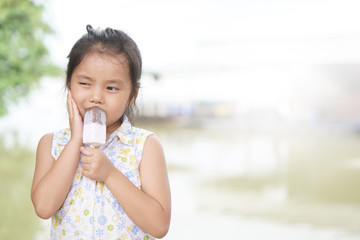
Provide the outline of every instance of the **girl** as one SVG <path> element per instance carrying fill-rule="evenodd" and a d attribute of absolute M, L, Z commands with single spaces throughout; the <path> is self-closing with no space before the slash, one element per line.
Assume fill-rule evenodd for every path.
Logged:
<path fill-rule="evenodd" d="M 32 200 L 37 216 L 46 219 L 52 217 L 51 232 L 51 239 L 150 239 L 164 237 L 169 229 L 170 217 L 170 190 L 163 150 L 159 140 L 150 132 L 143 129 L 132 127 L 130 122 L 131 114 L 139 89 L 142 64 L 140 53 L 134 41 L 121 31 L 108 28 L 104 30 L 95 30 L 88 24 L 86 34 L 75 43 L 68 57 L 66 84 L 68 91 L 67 104 L 70 128 L 44 135 L 39 142 L 36 157 L 36 164 L 31 193 Z M 106 112 L 106 143 L 98 149 L 82 146 L 83 117 L 86 110 L 95 106 L 100 108 Z"/>

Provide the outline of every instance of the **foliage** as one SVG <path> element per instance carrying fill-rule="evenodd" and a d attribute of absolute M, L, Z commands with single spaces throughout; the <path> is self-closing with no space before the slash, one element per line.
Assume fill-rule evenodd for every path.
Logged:
<path fill-rule="evenodd" d="M 38 227 L 39 220 L 34 212 L 30 198 L 30 191 L 34 167 L 35 152 L 16 145 L 10 148 L 4 148 L 4 141 L 0 139 L 0 189 L 2 190 L 2 194 L 0 194 L 0 206 L 1 210 L 0 227 L 0 239 L 32 239 Z"/>
<path fill-rule="evenodd" d="M 27 94 L 32 86 L 38 82 L 41 76 L 46 75 L 56 75 L 60 72 L 58 68 L 50 62 L 48 51 L 44 43 L 44 37 L 52 32 L 51 28 L 41 18 L 43 9 L 42 5 L 36 4 L 30 0 L 0 0 L 0 84 L 0 116 L 7 113 L 6 107 L 8 103 L 16 101 L 19 97 Z"/>

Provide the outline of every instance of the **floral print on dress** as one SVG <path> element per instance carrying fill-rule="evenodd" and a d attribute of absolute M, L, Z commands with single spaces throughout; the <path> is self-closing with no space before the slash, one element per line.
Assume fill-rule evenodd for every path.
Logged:
<path fill-rule="evenodd" d="M 70 190 L 62 206 L 52 218 L 51 231 L 51 239 L 68 240 L 92 239 L 96 240 L 107 239 L 121 240 L 126 239 L 134 239 L 149 240 L 154 238 L 137 227 L 123 210 L 121 206 L 104 183 L 91 180 L 83 176 L 81 162 L 79 162 Z M 153 133 L 146 130 L 134 127 L 130 123 L 126 117 L 122 125 L 110 136 L 105 145 L 100 147 L 117 169 L 123 173 L 137 188 L 141 188 L 139 169 L 143 148 L 147 137 Z M 71 135 L 69 128 L 54 133 L 52 148 L 51 153 L 56 160 L 68 142 Z"/>

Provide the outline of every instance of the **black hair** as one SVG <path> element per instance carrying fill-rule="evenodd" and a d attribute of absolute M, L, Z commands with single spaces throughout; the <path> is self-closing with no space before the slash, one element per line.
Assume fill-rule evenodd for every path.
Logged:
<path fill-rule="evenodd" d="M 104 54 L 116 57 L 120 55 L 124 56 L 127 61 L 132 87 L 130 98 L 134 97 L 140 85 L 140 81 L 142 70 L 142 60 L 140 52 L 136 44 L 127 34 L 120 30 L 109 28 L 102 30 L 93 29 L 91 25 L 86 25 L 87 34 L 83 35 L 73 46 L 68 56 L 69 59 L 66 72 L 66 86 L 69 87 L 72 75 L 76 68 L 86 56 L 93 53 Z M 132 121 L 135 113 L 136 108 L 135 101 L 133 105 L 128 107 L 125 112 L 130 121 Z"/>

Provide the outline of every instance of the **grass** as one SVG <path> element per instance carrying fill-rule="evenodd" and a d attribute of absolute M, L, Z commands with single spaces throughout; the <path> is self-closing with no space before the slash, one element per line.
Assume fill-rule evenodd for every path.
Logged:
<path fill-rule="evenodd" d="M 39 221 L 33 209 L 30 197 L 30 192 L 33 173 L 35 160 L 35 154 L 33 151 L 20 147 L 19 145 L 9 148 L 4 147 L 3 141 L 0 141 L 0 187 L 1 191 L 0 198 L 1 215 L 0 220 L 0 239 L 10 239 L 14 240 L 21 239 L 33 239 L 38 226 Z"/>

